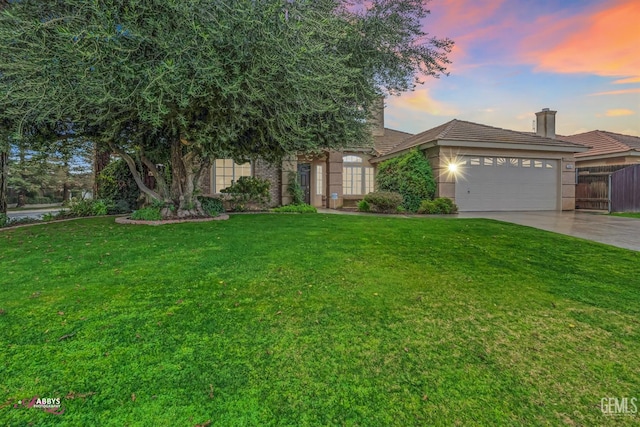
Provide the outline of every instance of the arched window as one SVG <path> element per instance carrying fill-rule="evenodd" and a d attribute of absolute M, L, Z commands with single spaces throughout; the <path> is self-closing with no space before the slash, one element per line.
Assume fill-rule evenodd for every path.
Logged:
<path fill-rule="evenodd" d="M 363 161 L 362 157 L 351 155 L 343 156 L 343 195 L 365 195 L 374 190 L 374 171 L 373 167 L 363 166 Z"/>
<path fill-rule="evenodd" d="M 361 157 L 353 155 L 346 155 L 348 156 L 343 156 L 343 163 L 362 163 L 362 161 L 363 161 Z"/>

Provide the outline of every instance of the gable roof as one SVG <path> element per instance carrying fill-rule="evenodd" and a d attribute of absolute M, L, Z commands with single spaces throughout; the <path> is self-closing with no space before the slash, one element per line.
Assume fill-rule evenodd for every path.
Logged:
<path fill-rule="evenodd" d="M 559 137 L 563 140 L 584 145 L 590 147 L 588 151 L 576 154 L 576 157 L 589 157 L 613 154 L 620 153 L 620 154 L 632 151 L 636 151 L 640 153 L 640 137 L 615 133 L 606 131 L 596 130 L 579 134 Z"/>
<path fill-rule="evenodd" d="M 567 141 L 542 137 L 532 133 L 513 131 L 456 119 L 454 119 L 446 123 L 410 137 L 382 154 L 386 158 L 409 149 L 431 143 L 435 145 L 456 145 L 455 142 L 473 143 L 484 144 L 506 144 L 511 148 L 521 146 L 540 146 L 551 150 L 581 152 L 586 151 L 583 145 Z"/>

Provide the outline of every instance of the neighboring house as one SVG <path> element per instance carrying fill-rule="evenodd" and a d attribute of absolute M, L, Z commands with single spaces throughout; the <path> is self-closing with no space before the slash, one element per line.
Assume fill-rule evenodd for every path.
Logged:
<path fill-rule="evenodd" d="M 297 173 L 308 203 L 318 207 L 336 208 L 353 206 L 374 188 L 375 167 L 379 162 L 405 153 L 414 148 L 423 151 L 431 163 L 437 183 L 437 196 L 453 198 L 461 211 L 573 210 L 575 206 L 575 154 L 587 151 L 586 147 L 577 143 L 560 140 L 555 137 L 555 111 L 543 110 L 537 114 L 537 133 L 517 132 L 459 120 L 454 120 L 416 135 L 385 128 L 383 112 L 380 108 L 373 133 L 374 147 L 369 149 L 350 149 L 339 152 L 332 151 L 312 156 L 301 155 L 287 160 L 278 166 L 271 166 L 261 161 L 239 165 L 228 159 L 217 160 L 209 172 L 203 177 L 202 188 L 204 194 L 214 195 L 240 177 L 248 175 L 268 178 L 272 183 L 272 205 L 286 204 L 290 202 L 287 190 L 289 173 Z M 457 174 L 450 171 L 450 164 L 458 167 Z"/>
<path fill-rule="evenodd" d="M 632 136 L 597 130 L 574 135 L 560 137 L 560 139 L 589 147 L 588 151 L 576 154 L 576 167 L 580 168 L 585 167 L 623 165 L 630 165 L 640 163 L 640 137 Z"/>

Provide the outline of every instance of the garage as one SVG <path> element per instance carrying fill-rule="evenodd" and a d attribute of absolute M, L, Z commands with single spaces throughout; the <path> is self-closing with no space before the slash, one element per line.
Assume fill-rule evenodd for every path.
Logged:
<path fill-rule="evenodd" d="M 560 175 L 558 160 L 552 159 L 485 156 L 463 156 L 459 163 L 459 173 L 456 178 L 455 191 L 455 199 L 460 211 L 518 211 L 541 210 L 558 210 L 559 196 L 558 192 Z"/>

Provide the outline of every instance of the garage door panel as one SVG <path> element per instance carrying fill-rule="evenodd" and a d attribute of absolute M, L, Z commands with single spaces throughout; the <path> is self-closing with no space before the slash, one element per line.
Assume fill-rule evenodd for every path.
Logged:
<path fill-rule="evenodd" d="M 455 192 L 457 205 L 461 211 L 538 210 L 557 210 L 559 174 L 557 168 L 557 160 L 543 159 L 535 159 L 466 157 L 463 159 L 466 164 L 462 166 L 463 175 L 458 178 Z"/>

